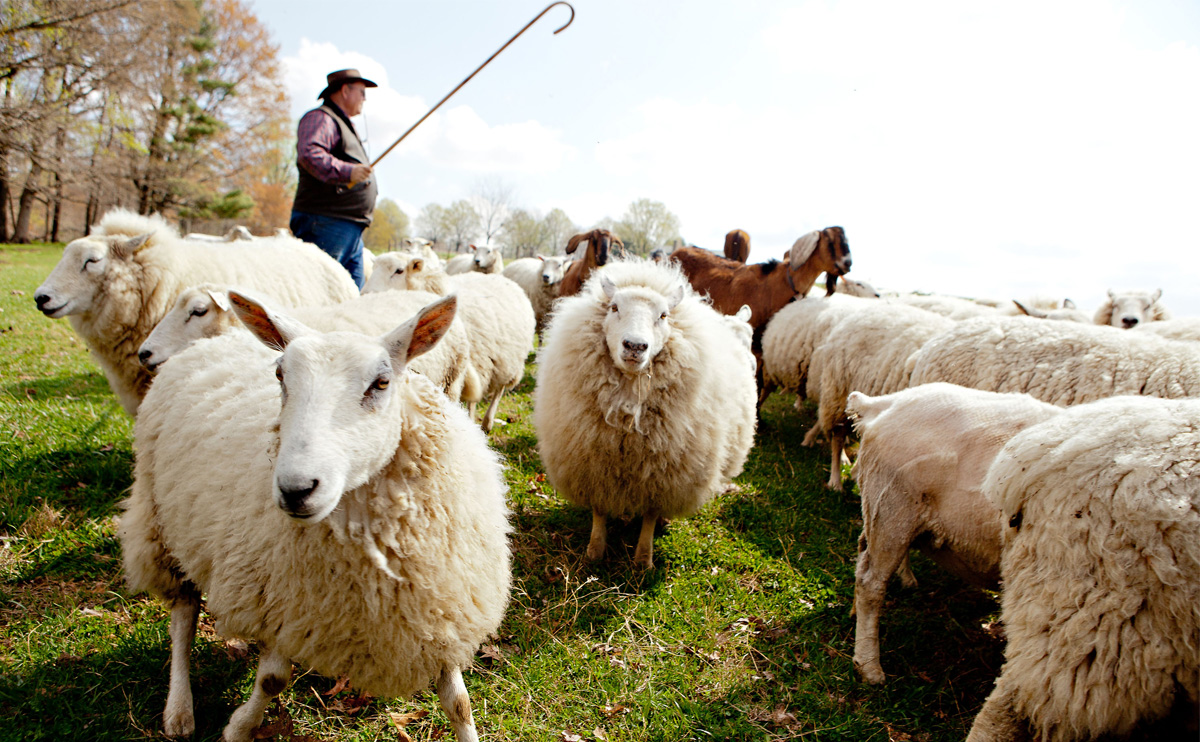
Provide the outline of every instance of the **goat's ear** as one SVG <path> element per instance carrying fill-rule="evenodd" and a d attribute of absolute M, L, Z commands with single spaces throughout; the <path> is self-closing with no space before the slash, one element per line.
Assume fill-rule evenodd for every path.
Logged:
<path fill-rule="evenodd" d="M 797 239 L 790 250 L 789 266 L 789 270 L 795 271 L 802 265 L 815 253 L 822 235 L 821 231 L 813 231 Z"/>
<path fill-rule="evenodd" d="M 282 351 L 288 343 L 300 336 L 313 333 L 306 326 L 296 320 L 268 309 L 261 303 L 232 289 L 227 293 L 232 307 L 241 322 L 262 342 L 269 347 Z"/>
<path fill-rule="evenodd" d="M 565 249 L 566 254 L 573 254 L 581 242 L 586 242 L 588 238 L 588 233 L 573 235 L 569 240 Z"/>
<path fill-rule="evenodd" d="M 1065 298 L 1063 301 L 1063 309 L 1077 309 L 1075 302 L 1069 298 Z"/>
<path fill-rule="evenodd" d="M 231 305 L 227 294 L 219 290 L 209 289 L 205 291 L 210 297 L 218 308 L 227 312 L 231 310 Z"/>
<path fill-rule="evenodd" d="M 616 290 L 615 284 L 605 275 L 600 275 L 600 286 L 606 297 L 611 300 L 615 294 Z"/>
<path fill-rule="evenodd" d="M 399 368 L 433 348 L 447 333 L 456 314 L 457 298 L 455 294 L 451 294 L 422 308 L 417 314 L 385 336 L 383 342 L 391 357 L 394 367 Z"/>
<path fill-rule="evenodd" d="M 685 286 L 681 284 L 676 286 L 676 287 L 667 298 L 668 300 L 668 310 L 674 310 L 681 302 L 685 295 Z"/>
<path fill-rule="evenodd" d="M 126 260 L 136 253 L 147 246 L 152 233 L 146 233 L 126 239 L 113 238 L 110 244 L 110 255 L 118 259 Z"/>
<path fill-rule="evenodd" d="M 749 305 L 743 304 L 734 316 L 740 321 L 749 322 L 752 316 L 752 310 Z"/>
<path fill-rule="evenodd" d="M 1162 296 L 1162 292 L 1161 288 L 1155 290 L 1153 294 L 1151 295 L 1150 304 L 1156 303 Z"/>

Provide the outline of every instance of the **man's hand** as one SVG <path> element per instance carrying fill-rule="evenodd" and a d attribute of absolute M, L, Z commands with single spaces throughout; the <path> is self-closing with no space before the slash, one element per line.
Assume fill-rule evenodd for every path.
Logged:
<path fill-rule="evenodd" d="M 356 184 L 361 183 L 369 179 L 373 171 L 371 165 L 361 164 L 353 164 L 351 172 L 351 183 Z"/>

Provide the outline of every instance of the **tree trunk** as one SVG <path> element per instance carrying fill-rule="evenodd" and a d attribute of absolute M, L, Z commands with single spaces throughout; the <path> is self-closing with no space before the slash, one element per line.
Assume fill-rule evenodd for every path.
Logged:
<path fill-rule="evenodd" d="M 43 169 L 39 162 L 35 153 L 32 164 L 19 200 L 19 209 L 12 238 L 13 243 L 24 244 L 31 242 L 30 231 L 30 226 L 32 211 L 37 191 L 36 187 L 37 181 L 40 177 Z"/>
<path fill-rule="evenodd" d="M 9 211 L 10 191 L 8 176 L 8 146 L 6 142 L 0 142 L 0 242 L 7 242 L 9 235 L 9 224 L 8 215 Z"/>
<path fill-rule="evenodd" d="M 56 134 L 57 167 L 54 174 L 55 178 L 55 185 L 52 195 L 53 206 L 50 227 L 49 242 L 58 242 L 60 229 L 61 209 L 64 189 L 61 168 L 65 166 L 64 150 L 65 146 L 65 129 L 60 127 Z"/>

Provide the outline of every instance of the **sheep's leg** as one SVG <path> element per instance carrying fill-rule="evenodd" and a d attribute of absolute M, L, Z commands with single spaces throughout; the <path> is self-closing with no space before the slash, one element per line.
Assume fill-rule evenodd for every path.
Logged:
<path fill-rule="evenodd" d="M 171 653 L 169 687 L 164 714 L 164 732 L 167 737 L 177 737 L 192 736 L 195 727 L 192 694 L 190 684 L 190 654 L 195 636 L 200 608 L 200 595 L 198 591 L 187 591 L 182 599 L 177 600 L 172 607 L 169 632 L 171 643 Z"/>
<path fill-rule="evenodd" d="M 1015 692 L 1009 686 L 1002 672 L 996 683 L 995 687 L 975 719 L 968 735 L 967 742 L 1029 742 L 1032 738 L 1028 725 L 1017 712 L 1014 706 Z"/>
<path fill-rule="evenodd" d="M 903 586 L 909 588 L 914 588 L 917 584 L 917 580 L 911 569 L 909 555 L 906 550 L 905 556 L 897 569 L 897 574 Z"/>
<path fill-rule="evenodd" d="M 888 582 L 902 562 L 907 564 L 908 549 L 918 529 L 915 520 L 896 517 L 883 524 L 869 524 L 864 517 L 864 530 L 858 541 L 859 554 L 856 566 L 854 604 L 853 610 L 856 620 L 854 663 L 865 682 L 876 684 L 884 682 L 885 676 L 880 661 L 879 622 Z"/>
<path fill-rule="evenodd" d="M 659 514 L 657 510 L 649 510 L 644 513 L 641 528 L 639 539 L 634 556 L 634 565 L 639 568 L 646 569 L 653 569 L 653 537 Z"/>
<path fill-rule="evenodd" d="M 842 472 L 841 467 L 847 430 L 847 426 L 840 422 L 833 425 L 831 429 L 830 440 L 831 455 L 830 476 L 826 487 L 831 490 L 842 490 Z"/>
<path fill-rule="evenodd" d="M 599 561 L 603 557 L 606 547 L 606 515 L 594 509 L 593 515 L 591 535 L 585 558 L 593 562 Z"/>
<path fill-rule="evenodd" d="M 490 432 L 493 426 L 496 412 L 500 401 L 504 393 L 503 388 L 493 395 L 489 405 L 484 415 L 482 426 L 483 432 Z"/>
<path fill-rule="evenodd" d="M 815 445 L 817 439 L 821 433 L 819 421 L 810 427 L 806 433 L 801 445 L 807 447 Z"/>
<path fill-rule="evenodd" d="M 275 649 L 264 646 L 260 658 L 253 690 L 249 699 L 235 710 L 223 732 L 223 741 L 228 742 L 250 742 L 253 729 L 260 725 L 267 705 L 286 688 L 291 676 L 292 668 L 290 660 Z"/>
<path fill-rule="evenodd" d="M 470 700 L 459 668 L 443 668 L 436 684 L 437 692 L 441 706 L 449 718 L 458 742 L 477 742 L 478 738 L 473 718 Z"/>

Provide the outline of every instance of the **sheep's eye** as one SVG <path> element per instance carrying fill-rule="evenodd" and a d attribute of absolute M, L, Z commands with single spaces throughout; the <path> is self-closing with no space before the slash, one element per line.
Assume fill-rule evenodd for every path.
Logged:
<path fill-rule="evenodd" d="M 610 312 L 617 312 L 618 310 L 617 306 L 614 304 L 610 304 L 609 308 Z"/>
<path fill-rule="evenodd" d="M 283 372 L 281 366 L 277 365 L 276 367 L 275 374 L 276 378 L 282 383 L 283 379 Z"/>
<path fill-rule="evenodd" d="M 397 269 L 394 273 L 394 275 L 400 275 L 404 273 L 404 269 Z"/>
<path fill-rule="evenodd" d="M 98 258 L 91 257 L 84 260 L 83 266 L 81 270 L 87 270 L 88 265 L 99 262 Z"/>
<path fill-rule="evenodd" d="M 390 380 L 384 377 L 378 377 L 370 386 L 370 391 L 381 391 L 387 388 L 390 382 Z"/>
<path fill-rule="evenodd" d="M 200 317 L 206 315 L 210 309 L 206 306 L 191 309 L 190 316 L 195 317 Z"/>
<path fill-rule="evenodd" d="M 665 311 L 660 314 L 660 320 L 665 320 L 669 314 Z"/>

